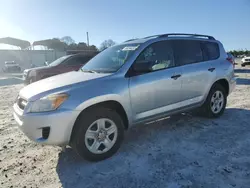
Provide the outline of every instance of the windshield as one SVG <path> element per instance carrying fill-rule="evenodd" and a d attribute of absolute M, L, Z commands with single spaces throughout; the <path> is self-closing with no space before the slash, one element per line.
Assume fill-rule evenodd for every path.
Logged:
<path fill-rule="evenodd" d="M 48 66 L 57 66 L 58 65 L 63 61 L 69 57 L 71 56 L 69 55 L 65 56 L 63 56 L 50 63 Z"/>
<path fill-rule="evenodd" d="M 17 64 L 13 61 L 9 62 L 5 62 L 6 66 L 7 65 Z"/>
<path fill-rule="evenodd" d="M 124 45 L 119 45 L 111 47 L 105 50 L 93 58 L 86 64 L 80 69 L 83 71 L 103 72 L 105 72 L 110 73 L 115 72 L 124 64 L 125 64 L 128 59 L 135 51 L 139 46 L 139 44 L 122 44 Z"/>

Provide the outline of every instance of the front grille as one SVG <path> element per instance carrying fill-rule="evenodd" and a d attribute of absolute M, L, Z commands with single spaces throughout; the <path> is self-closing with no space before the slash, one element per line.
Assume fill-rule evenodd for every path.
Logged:
<path fill-rule="evenodd" d="M 50 127 L 45 127 L 43 128 L 42 129 L 42 135 L 43 139 L 48 139 L 50 132 Z"/>
<path fill-rule="evenodd" d="M 24 110 L 25 106 L 27 105 L 27 101 L 26 100 L 19 97 L 17 99 L 17 104 L 20 109 Z"/>

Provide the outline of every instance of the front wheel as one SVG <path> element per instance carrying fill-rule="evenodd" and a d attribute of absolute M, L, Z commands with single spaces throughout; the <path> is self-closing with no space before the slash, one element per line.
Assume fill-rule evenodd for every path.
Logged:
<path fill-rule="evenodd" d="M 97 107 L 82 113 L 80 117 L 75 126 L 76 126 L 73 132 L 72 139 L 72 146 L 77 153 L 82 157 L 87 160 L 92 161 L 98 161 L 103 160 L 110 157 L 117 152 L 122 142 L 124 135 L 124 127 L 123 122 L 119 114 L 111 109 L 101 107 L 97 108 Z"/>
<path fill-rule="evenodd" d="M 209 93 L 205 102 L 201 108 L 202 114 L 203 115 L 210 118 L 216 118 L 222 115 L 224 112 L 227 102 L 227 96 L 224 87 L 219 84 L 215 84 L 211 89 Z"/>

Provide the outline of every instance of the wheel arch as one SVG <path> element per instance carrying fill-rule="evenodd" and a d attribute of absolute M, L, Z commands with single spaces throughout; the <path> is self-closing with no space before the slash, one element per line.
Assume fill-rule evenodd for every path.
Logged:
<path fill-rule="evenodd" d="M 211 88 L 216 84 L 219 84 L 225 89 L 227 97 L 229 93 L 229 83 L 227 79 L 223 78 L 221 79 L 220 79 L 215 82 L 214 83 Z"/>
<path fill-rule="evenodd" d="M 127 130 L 129 126 L 129 120 L 128 115 L 124 107 L 119 101 L 115 100 L 105 100 L 107 101 L 103 101 L 90 104 L 92 105 L 84 106 L 84 107 L 78 115 L 75 121 L 71 131 L 70 138 L 70 142 L 71 142 L 73 137 L 72 137 L 75 133 L 76 129 L 76 125 L 79 120 L 81 115 L 89 110 L 94 109 L 92 108 L 102 107 L 109 108 L 115 110 L 121 117 L 124 123 L 124 128 Z"/>

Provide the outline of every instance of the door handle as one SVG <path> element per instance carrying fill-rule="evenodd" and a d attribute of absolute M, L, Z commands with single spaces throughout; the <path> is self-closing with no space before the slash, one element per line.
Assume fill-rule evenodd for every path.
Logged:
<path fill-rule="evenodd" d="M 215 69 L 216 68 L 209 68 L 208 71 L 213 72 Z"/>
<path fill-rule="evenodd" d="M 182 76 L 179 74 L 178 75 L 174 75 L 170 77 L 175 80 L 179 78 L 180 77 Z"/>

